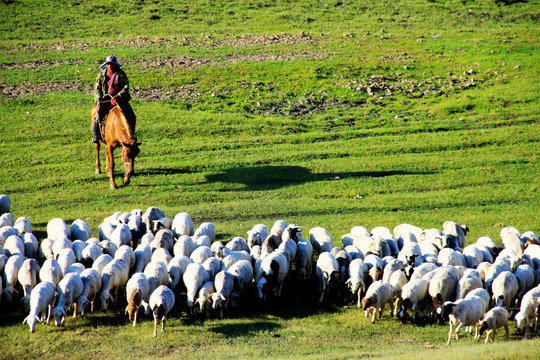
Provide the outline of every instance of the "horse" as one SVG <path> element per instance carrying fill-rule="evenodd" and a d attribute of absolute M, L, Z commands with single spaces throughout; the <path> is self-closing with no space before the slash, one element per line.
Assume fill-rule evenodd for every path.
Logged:
<path fill-rule="evenodd" d="M 105 120 L 104 140 L 106 153 L 106 169 L 109 177 L 111 190 L 117 188 L 114 178 L 114 158 L 113 153 L 115 149 L 121 146 L 122 150 L 119 158 L 124 162 L 125 168 L 125 174 L 123 180 L 123 185 L 128 185 L 131 177 L 134 175 L 134 161 L 139 152 L 139 145 L 142 143 L 137 143 L 128 121 L 118 106 L 114 106 L 110 111 Z M 101 174 L 99 153 L 100 147 L 100 141 L 95 143 L 96 155 L 96 174 Z M 97 102 L 92 109 L 91 115 L 92 123 L 97 113 L 98 106 Z"/>

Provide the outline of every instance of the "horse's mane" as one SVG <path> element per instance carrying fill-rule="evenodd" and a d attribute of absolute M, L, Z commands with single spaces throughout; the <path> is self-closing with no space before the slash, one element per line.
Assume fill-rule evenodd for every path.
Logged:
<path fill-rule="evenodd" d="M 128 122 L 127 119 L 122 111 L 118 105 L 114 108 L 118 109 L 119 116 L 122 128 L 125 132 L 128 138 L 128 140 L 126 141 L 122 141 L 127 145 L 135 145 L 136 141 L 134 135 Z"/>

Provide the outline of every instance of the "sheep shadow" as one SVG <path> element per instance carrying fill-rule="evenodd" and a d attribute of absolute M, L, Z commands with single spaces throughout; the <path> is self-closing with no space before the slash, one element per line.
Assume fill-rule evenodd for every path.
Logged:
<path fill-rule="evenodd" d="M 274 322 L 266 321 L 258 321 L 247 324 L 222 324 L 211 327 L 209 330 L 215 333 L 218 333 L 230 338 L 242 337 L 249 336 L 254 336 L 259 333 L 264 332 L 273 332 L 279 330 L 282 326 Z"/>
<path fill-rule="evenodd" d="M 323 181 L 333 181 L 351 178 L 359 179 L 366 178 L 371 178 L 425 174 L 425 172 L 416 172 L 396 170 L 397 171 L 369 171 L 347 172 L 319 173 L 312 173 L 310 169 L 299 166 L 251 166 L 249 167 L 238 167 L 230 168 L 218 173 L 206 175 L 207 182 L 214 183 L 244 184 L 242 188 L 235 188 L 225 189 L 222 191 L 253 191 L 270 190 L 303 183 Z"/>

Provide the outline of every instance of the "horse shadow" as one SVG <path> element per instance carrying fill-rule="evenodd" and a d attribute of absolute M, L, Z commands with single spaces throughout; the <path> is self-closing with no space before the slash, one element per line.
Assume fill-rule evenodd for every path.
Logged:
<path fill-rule="evenodd" d="M 223 191 L 255 191 L 272 190 L 289 186 L 312 182 L 327 181 L 332 181 L 351 178 L 359 179 L 366 178 L 371 178 L 425 174 L 425 172 L 419 172 L 398 170 L 392 171 L 369 171 L 347 172 L 313 173 L 310 169 L 299 166 L 251 166 L 249 167 L 236 167 L 227 169 L 218 173 L 206 175 L 207 182 L 214 183 L 244 184 L 244 187 L 232 187 Z"/>

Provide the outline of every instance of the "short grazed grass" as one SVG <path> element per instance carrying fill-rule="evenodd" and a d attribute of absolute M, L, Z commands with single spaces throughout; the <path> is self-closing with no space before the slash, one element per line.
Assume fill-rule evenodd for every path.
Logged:
<path fill-rule="evenodd" d="M 220 241 L 243 235 L 260 221 L 270 227 L 277 218 L 303 226 L 306 238 L 310 227 L 323 226 L 333 235 L 336 246 L 353 225 L 393 227 L 405 221 L 426 228 L 440 228 L 446 219 L 469 225 L 468 242 L 487 234 L 500 244 L 499 232 L 504 225 L 540 233 L 539 127 L 538 1 L 289 1 L 143 2 L 77 1 L 59 2 L 18 0 L 0 2 L 0 193 L 10 195 L 14 217 L 28 216 L 39 239 L 45 239 L 47 222 L 54 217 L 85 220 L 96 234 L 102 220 L 114 212 L 156 206 L 171 216 L 187 210 L 196 223 L 213 221 Z M 167 332 L 153 339 L 150 317 L 133 328 L 122 313 L 98 312 L 79 319 L 68 318 L 65 328 L 39 325 L 35 335 L 21 324 L 24 314 L 0 305 L 1 358 L 121 358 L 127 356 L 141 358 L 354 358 L 445 359 L 456 354 L 463 359 L 535 359 L 538 337 L 523 342 L 512 324 L 509 343 L 499 331 L 495 345 L 476 344 L 468 334 L 447 348 L 447 327 L 429 323 L 405 326 L 387 314 L 372 326 L 356 306 L 315 306 L 310 300 L 286 299 L 281 304 L 241 310 L 229 319 L 191 320 L 177 309 L 167 324 Z M 91 92 L 99 64 L 114 52 L 130 77 L 141 152 L 135 165 L 137 175 L 129 186 L 110 191 L 105 177 L 94 175 L 94 151 L 89 139 Z"/>

